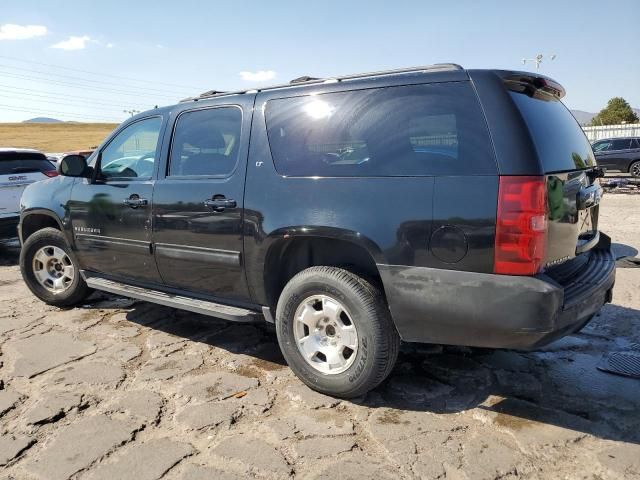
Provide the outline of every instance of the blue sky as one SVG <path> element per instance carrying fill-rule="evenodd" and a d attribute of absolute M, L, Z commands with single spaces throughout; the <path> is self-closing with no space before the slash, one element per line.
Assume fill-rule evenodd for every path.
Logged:
<path fill-rule="evenodd" d="M 522 65 L 521 58 L 532 58 L 538 53 L 558 55 L 555 60 L 545 59 L 539 71 L 560 81 L 568 92 L 564 102 L 571 108 L 597 112 L 611 96 L 623 96 L 635 107 L 640 107 L 640 62 L 637 46 L 637 29 L 640 16 L 639 0 L 503 2 L 457 1 L 277 1 L 113 0 L 101 2 L 86 0 L 0 0 L 0 121 L 19 121 L 40 115 L 70 120 L 123 120 L 127 115 L 123 110 L 149 108 L 156 104 L 167 104 L 208 89 L 229 90 L 287 81 L 300 75 L 325 76 L 441 62 L 456 62 L 467 68 L 535 69 L 535 64 Z"/>

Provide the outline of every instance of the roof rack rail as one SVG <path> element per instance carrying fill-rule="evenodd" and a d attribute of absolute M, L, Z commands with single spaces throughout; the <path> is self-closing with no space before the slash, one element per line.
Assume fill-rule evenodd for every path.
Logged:
<path fill-rule="evenodd" d="M 317 77 L 305 76 L 307 75 L 299 77 L 298 77 L 290 81 L 289 84 L 295 84 L 307 82 L 314 80 L 319 80 L 321 79 Z"/>
<path fill-rule="evenodd" d="M 354 74 L 344 76 L 321 78 L 302 76 L 292 80 L 286 84 L 280 84 L 259 88 L 227 92 L 220 92 L 213 90 L 205 92 L 197 97 L 193 97 L 182 100 L 181 102 L 193 101 L 220 96 L 227 95 L 243 94 L 249 92 L 258 92 L 301 85 L 309 85 L 323 83 L 333 83 L 363 78 L 424 72 L 434 72 L 463 70 L 463 67 L 454 63 L 441 63 L 430 65 L 378 71 Z"/>

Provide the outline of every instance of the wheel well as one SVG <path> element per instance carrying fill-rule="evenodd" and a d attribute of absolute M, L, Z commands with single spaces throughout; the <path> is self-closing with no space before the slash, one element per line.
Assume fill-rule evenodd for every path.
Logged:
<path fill-rule="evenodd" d="M 30 214 L 22 220 L 21 232 L 22 234 L 22 241 L 24 242 L 34 233 L 44 228 L 51 227 L 60 230 L 60 227 L 57 221 L 51 216 L 43 214 Z"/>
<path fill-rule="evenodd" d="M 314 266 L 333 266 L 343 268 L 364 278 L 377 287 L 384 293 L 382 282 L 375 261 L 367 250 L 363 247 L 348 241 L 326 238 L 317 238 L 300 238 L 288 240 L 281 240 L 270 248 L 265 262 L 264 275 L 265 292 L 269 306 L 275 310 L 280 294 L 290 279 L 302 270 Z"/>

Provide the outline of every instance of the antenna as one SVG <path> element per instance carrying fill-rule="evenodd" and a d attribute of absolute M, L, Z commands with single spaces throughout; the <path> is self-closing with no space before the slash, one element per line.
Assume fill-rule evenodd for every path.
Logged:
<path fill-rule="evenodd" d="M 538 53 L 534 58 L 522 58 L 522 62 L 525 66 L 527 62 L 531 62 L 535 63 L 536 67 L 536 71 L 540 69 L 540 65 L 542 64 L 545 57 L 542 53 Z M 548 55 L 549 60 L 552 61 L 556 59 L 558 55 L 554 54 L 550 54 L 552 55 Z"/>

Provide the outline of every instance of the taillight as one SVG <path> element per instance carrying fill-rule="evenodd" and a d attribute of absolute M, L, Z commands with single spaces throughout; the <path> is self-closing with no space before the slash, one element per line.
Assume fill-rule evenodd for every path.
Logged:
<path fill-rule="evenodd" d="M 546 187 L 545 178 L 540 176 L 501 176 L 499 183 L 495 244 L 494 272 L 499 274 L 522 275 L 532 275 L 539 272 L 545 255 L 547 227 L 546 198 Z"/>
<path fill-rule="evenodd" d="M 58 176 L 58 172 L 55 170 L 52 170 L 48 171 L 43 171 L 42 173 L 48 177 L 54 177 Z"/>

